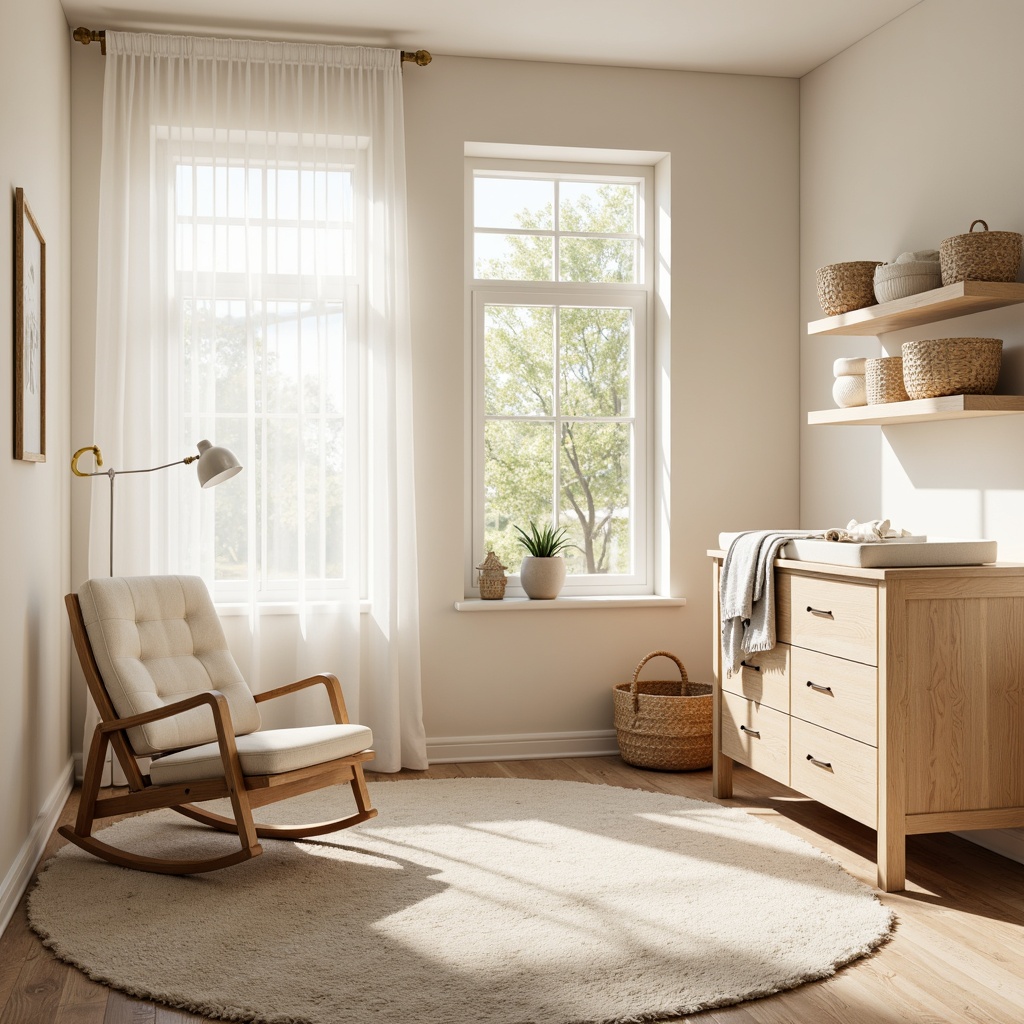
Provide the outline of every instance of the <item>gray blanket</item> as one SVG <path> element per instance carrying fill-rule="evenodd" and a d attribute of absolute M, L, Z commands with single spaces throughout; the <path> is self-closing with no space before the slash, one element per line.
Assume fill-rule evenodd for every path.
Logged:
<path fill-rule="evenodd" d="M 723 668 L 730 675 L 738 671 L 744 655 L 772 649 L 776 641 L 773 562 L 780 548 L 790 539 L 819 537 L 823 534 L 804 531 L 748 531 L 738 535 L 731 543 L 725 557 L 720 580 L 720 595 Z"/>

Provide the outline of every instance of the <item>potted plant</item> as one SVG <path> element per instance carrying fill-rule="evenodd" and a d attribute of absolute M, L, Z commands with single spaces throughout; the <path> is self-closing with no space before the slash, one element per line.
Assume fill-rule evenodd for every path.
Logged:
<path fill-rule="evenodd" d="M 518 542 L 525 547 L 528 553 L 523 559 L 520 569 L 520 583 L 530 599 L 555 599 L 564 584 L 566 573 L 565 561 L 560 552 L 570 544 L 566 528 L 555 528 L 551 525 L 539 530 L 531 520 L 528 533 L 516 525 L 515 529 L 519 534 Z"/>

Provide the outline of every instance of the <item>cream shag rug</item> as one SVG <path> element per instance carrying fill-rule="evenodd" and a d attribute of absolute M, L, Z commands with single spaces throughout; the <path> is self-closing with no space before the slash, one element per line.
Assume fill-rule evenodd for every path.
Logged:
<path fill-rule="evenodd" d="M 169 877 L 130 871 L 101 862 L 69 845 L 48 863 L 29 899 L 30 923 L 56 955 L 117 989 L 217 1018 L 285 1024 L 551 1024 L 646 1021 L 755 998 L 826 976 L 886 941 L 893 918 L 868 889 L 808 844 L 737 809 L 672 796 L 585 783 L 496 779 L 375 782 L 370 791 L 380 817 L 351 829 L 302 844 L 266 840 L 262 857 L 201 877 Z M 108 841 L 144 852 L 201 850 L 230 841 L 167 810 L 122 821 L 104 832 Z M 288 803 L 265 809 L 265 820 L 324 820 L 340 794 L 329 791 L 302 798 L 303 814 L 285 813 Z"/>

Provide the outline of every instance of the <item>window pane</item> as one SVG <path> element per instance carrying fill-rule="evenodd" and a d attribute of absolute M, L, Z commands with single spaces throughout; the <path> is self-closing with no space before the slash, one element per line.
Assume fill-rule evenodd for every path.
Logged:
<path fill-rule="evenodd" d="M 303 468 L 305 499 L 305 572 L 308 579 L 337 579 L 343 576 L 343 479 L 344 465 L 343 422 L 338 418 L 311 418 L 304 420 L 304 457 Z"/>
<path fill-rule="evenodd" d="M 542 527 L 552 522 L 552 511 L 554 464 L 553 450 L 554 430 L 552 423 L 490 421 L 484 425 L 485 452 L 484 483 L 485 495 L 485 546 L 492 546 L 498 558 L 512 572 L 517 572 L 525 550 L 518 543 L 514 525 L 527 529 L 531 521 Z"/>
<path fill-rule="evenodd" d="M 212 494 L 214 510 L 214 572 L 216 580 L 245 580 L 248 574 L 248 542 L 249 534 L 247 481 L 245 485 L 214 488 Z M 216 444 L 226 446 L 244 461 L 247 449 L 245 420 L 239 417 L 218 417 L 216 421 L 216 435 L 212 439 Z M 258 466 L 246 466 L 246 472 L 256 480 L 259 472 Z"/>
<path fill-rule="evenodd" d="M 553 309 L 549 307 L 486 305 L 485 310 L 484 369 L 485 410 L 487 415 L 530 415 L 549 416 L 553 413 L 554 375 L 553 348 L 554 342 Z"/>
<path fill-rule="evenodd" d="M 277 416 L 267 418 L 265 425 L 267 445 L 264 469 L 266 476 L 265 497 L 266 519 L 266 576 L 272 580 L 293 580 L 297 577 L 299 520 L 298 451 L 297 418 L 290 416 Z"/>
<path fill-rule="evenodd" d="M 552 229 L 553 223 L 554 183 L 549 180 L 476 176 L 474 180 L 474 226 L 479 227 Z"/>
<path fill-rule="evenodd" d="M 631 415 L 631 376 L 633 329 L 631 308 L 562 307 L 559 311 L 561 414 L 572 417 L 618 417 Z"/>
<path fill-rule="evenodd" d="M 573 546 L 565 551 L 568 572 L 572 574 L 631 574 L 632 533 L 630 501 L 632 454 L 632 428 L 628 423 L 563 423 L 561 434 L 559 525 L 566 526 Z"/>
<path fill-rule="evenodd" d="M 521 280 L 553 280 L 553 240 L 552 236 L 532 235 L 510 235 L 481 233 L 475 234 L 475 277 L 486 279 Z"/>
<path fill-rule="evenodd" d="M 587 182 L 562 181 L 559 190 L 559 230 L 567 232 L 620 233 L 634 233 L 637 229 L 637 201 L 638 187 L 634 184 L 614 184 Z"/>
<path fill-rule="evenodd" d="M 636 242 L 629 239 L 561 237 L 559 253 L 560 280 L 578 282 L 617 282 L 634 283 L 636 279 Z"/>

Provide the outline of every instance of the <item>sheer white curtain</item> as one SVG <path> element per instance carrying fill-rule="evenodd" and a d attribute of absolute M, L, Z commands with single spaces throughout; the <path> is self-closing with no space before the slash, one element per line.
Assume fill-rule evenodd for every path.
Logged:
<path fill-rule="evenodd" d="M 99 221 L 95 438 L 107 468 L 140 469 L 190 455 L 203 437 L 234 450 L 245 471 L 212 491 L 199 490 L 192 467 L 116 479 L 114 574 L 185 572 L 203 575 L 219 605 L 233 651 L 256 690 L 327 669 L 341 678 L 352 718 L 373 728 L 378 770 L 427 767 L 420 695 L 401 64 L 400 52 L 356 47 L 211 39 L 107 31 Z M 107 575 L 107 487 L 97 482 L 91 508 L 90 575 Z M 299 704 L 268 724 L 287 724 L 310 709 Z"/>

